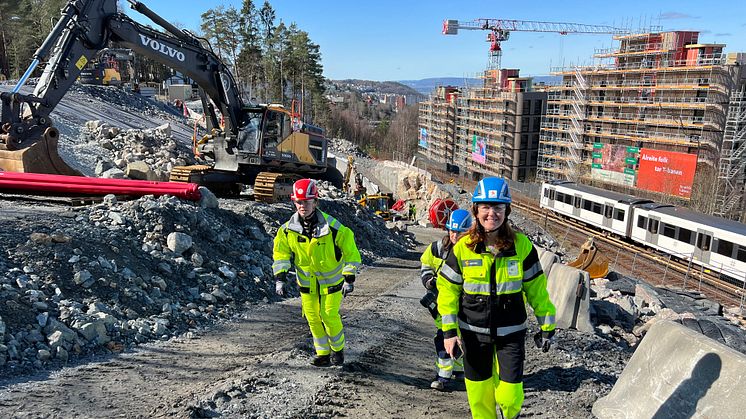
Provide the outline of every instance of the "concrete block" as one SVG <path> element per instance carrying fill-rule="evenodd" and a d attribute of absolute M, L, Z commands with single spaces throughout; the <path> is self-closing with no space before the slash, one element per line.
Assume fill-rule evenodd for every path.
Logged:
<path fill-rule="evenodd" d="M 565 329 L 574 328 L 581 331 L 593 333 L 594 329 L 590 319 L 590 279 L 587 272 L 561 264 L 557 263 L 552 265 L 550 273 L 547 277 L 548 282 L 547 287 L 550 297 L 557 310 L 556 320 L 558 328 Z M 578 299 L 578 290 L 581 294 Z"/>
<path fill-rule="evenodd" d="M 668 321 L 660 321 L 652 326 L 640 344 L 609 394 L 597 400 L 592 409 L 592 413 L 601 419 L 634 418 L 732 418 L 743 417 L 746 410 L 746 399 L 742 385 L 746 380 L 746 356 L 680 324 Z"/>
<path fill-rule="evenodd" d="M 546 250 L 542 248 L 537 248 L 538 257 L 539 257 L 542 268 L 544 272 L 547 277 L 550 273 L 551 269 L 554 264 L 559 262 L 558 256 L 554 253 L 550 251 Z"/>

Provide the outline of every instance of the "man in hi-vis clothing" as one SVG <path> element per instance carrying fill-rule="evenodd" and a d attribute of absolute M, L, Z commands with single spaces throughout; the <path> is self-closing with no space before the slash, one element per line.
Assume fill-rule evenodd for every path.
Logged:
<path fill-rule="evenodd" d="M 316 353 L 311 363 L 316 366 L 343 365 L 345 338 L 339 310 L 343 296 L 353 292 L 356 273 L 362 259 L 356 246 L 353 232 L 334 218 L 318 209 L 318 189 L 314 180 L 302 179 L 294 183 L 292 196 L 297 212 L 278 231 L 274 240 L 273 259 L 273 270 L 276 280 L 276 294 L 284 296 L 288 270 L 294 266 L 296 273 L 296 278 L 301 294 L 302 309 L 310 327 Z"/>

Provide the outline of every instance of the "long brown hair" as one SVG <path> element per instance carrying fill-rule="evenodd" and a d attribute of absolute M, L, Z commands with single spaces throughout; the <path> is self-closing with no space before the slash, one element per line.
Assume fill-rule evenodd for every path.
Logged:
<path fill-rule="evenodd" d="M 500 251 L 513 245 L 515 238 L 515 234 L 508 222 L 508 217 L 511 212 L 511 205 L 507 203 L 505 213 L 504 220 L 497 232 L 497 241 L 496 245 Z M 477 217 L 477 205 L 473 203 L 471 211 L 475 221 L 467 232 L 469 239 L 467 247 L 474 252 L 477 245 L 485 242 L 487 233 L 480 223 Z"/>

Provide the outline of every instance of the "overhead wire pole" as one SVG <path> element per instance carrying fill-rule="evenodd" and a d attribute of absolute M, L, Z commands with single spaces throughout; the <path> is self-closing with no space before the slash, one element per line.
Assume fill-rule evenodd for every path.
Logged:
<path fill-rule="evenodd" d="M 515 31 L 532 32 L 548 32 L 566 35 L 571 33 L 620 35 L 630 33 L 627 30 L 610 26 L 559 22 L 530 21 L 501 19 L 489 19 L 482 18 L 471 21 L 463 22 L 456 20 L 448 19 L 443 22 L 443 35 L 456 35 L 459 30 L 483 30 L 490 31 L 487 38 L 490 45 L 488 69 L 499 70 L 502 52 L 501 43 L 509 39 L 510 33 Z"/>

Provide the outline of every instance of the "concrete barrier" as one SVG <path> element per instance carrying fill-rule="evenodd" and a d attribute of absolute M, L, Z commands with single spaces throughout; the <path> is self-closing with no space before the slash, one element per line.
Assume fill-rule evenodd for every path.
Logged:
<path fill-rule="evenodd" d="M 573 328 L 585 332 L 593 333 L 594 329 L 590 319 L 590 279 L 587 272 L 555 262 L 551 267 L 550 273 L 547 277 L 547 288 L 551 299 L 557 310 L 556 319 L 557 327 L 563 329 Z"/>
<path fill-rule="evenodd" d="M 554 264 L 559 262 L 558 256 L 554 253 L 542 248 L 537 247 L 537 251 L 539 259 L 540 259 L 540 263 L 544 272 L 547 277 L 550 273 L 551 269 Z"/>
<path fill-rule="evenodd" d="M 746 399 L 744 389 L 746 378 L 746 356 L 680 324 L 668 321 L 662 321 L 653 325 L 638 347 L 609 394 L 595 402 L 591 412 L 600 419 L 635 418 L 734 418 L 746 416 Z"/>

